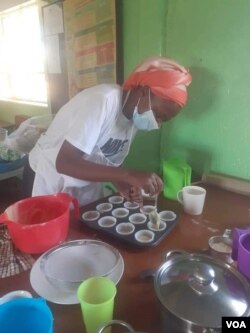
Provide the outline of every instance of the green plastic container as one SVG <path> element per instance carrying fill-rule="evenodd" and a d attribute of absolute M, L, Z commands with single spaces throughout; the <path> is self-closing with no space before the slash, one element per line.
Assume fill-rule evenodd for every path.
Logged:
<path fill-rule="evenodd" d="M 182 189 L 185 185 L 186 186 L 190 185 L 191 181 L 191 176 L 192 172 L 191 168 L 186 162 L 186 161 L 180 158 L 174 157 L 175 158 L 171 158 L 164 160 L 162 165 L 163 171 L 163 175 L 164 189 L 163 191 L 164 197 L 169 198 L 167 199 L 177 200 L 177 195 L 178 191 Z"/>

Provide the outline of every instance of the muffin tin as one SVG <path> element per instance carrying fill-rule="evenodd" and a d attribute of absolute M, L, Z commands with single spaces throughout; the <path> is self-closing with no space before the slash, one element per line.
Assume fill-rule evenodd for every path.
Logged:
<path fill-rule="evenodd" d="M 148 247 L 157 245 L 169 234 L 176 225 L 178 221 L 177 216 L 173 211 L 157 211 L 161 217 L 160 227 L 158 231 L 149 219 L 150 206 L 144 206 L 145 210 L 140 208 L 137 204 L 128 202 L 124 198 L 117 195 L 111 195 L 85 206 L 81 210 L 81 222 L 91 228 L 112 236 L 125 242 L 140 247 Z"/>

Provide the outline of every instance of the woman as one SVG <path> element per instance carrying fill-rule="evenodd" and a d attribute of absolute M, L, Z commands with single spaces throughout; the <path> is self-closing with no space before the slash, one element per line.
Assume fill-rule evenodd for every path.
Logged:
<path fill-rule="evenodd" d="M 29 155 L 29 163 L 35 174 L 32 195 L 41 195 L 59 192 L 66 192 L 78 198 L 80 206 L 99 199 L 103 194 L 101 182 L 112 182 L 116 187 L 128 200 L 141 201 L 141 189 L 152 195 L 162 192 L 163 182 L 157 174 L 149 172 L 143 172 L 125 169 L 121 165 L 128 153 L 131 142 L 137 130 L 143 130 L 148 131 L 158 129 L 161 123 L 170 119 L 176 115 L 185 104 L 187 99 L 187 92 L 186 87 L 191 83 L 191 76 L 185 68 L 171 60 L 160 57 L 155 57 L 146 60 L 138 66 L 121 87 L 115 84 L 103 84 L 83 90 L 75 96 L 59 110 L 47 131 L 42 135 Z"/>

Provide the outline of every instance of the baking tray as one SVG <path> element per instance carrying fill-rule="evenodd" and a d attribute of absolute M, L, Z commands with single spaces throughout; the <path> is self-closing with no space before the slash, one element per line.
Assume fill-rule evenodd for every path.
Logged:
<path fill-rule="evenodd" d="M 141 224 L 133 224 L 135 228 L 133 233 L 126 235 L 120 234 L 116 231 L 116 227 L 120 224 L 125 222 L 129 223 L 129 217 L 133 214 L 140 213 L 140 208 L 133 209 L 129 210 L 128 216 L 121 218 L 117 218 L 116 224 L 111 227 L 103 227 L 98 224 L 99 219 L 105 216 L 112 216 L 112 211 L 117 208 L 124 208 L 124 203 L 128 202 L 125 200 L 121 203 L 113 204 L 113 210 L 106 212 L 99 212 L 99 217 L 90 221 L 87 220 L 82 217 L 83 214 L 90 211 L 98 211 L 96 208 L 97 205 L 103 203 L 108 203 L 111 198 L 118 195 L 114 194 L 107 197 L 103 198 L 81 208 L 81 215 L 80 220 L 83 226 L 87 226 L 90 228 L 113 237 L 131 245 L 138 247 L 150 247 L 158 245 L 174 228 L 178 222 L 178 216 L 174 211 L 175 218 L 170 221 L 166 221 L 166 228 L 161 231 L 154 231 L 154 237 L 152 241 L 148 242 L 143 242 L 138 241 L 135 237 L 136 232 L 140 230 L 149 230 L 148 226 L 149 218 L 146 214 L 146 221 Z M 158 208 L 158 213 L 162 212 Z"/>

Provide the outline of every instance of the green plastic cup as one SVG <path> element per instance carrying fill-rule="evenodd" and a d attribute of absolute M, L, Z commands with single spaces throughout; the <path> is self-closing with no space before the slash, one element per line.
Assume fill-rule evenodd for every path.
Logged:
<path fill-rule="evenodd" d="M 111 280 L 105 277 L 98 276 L 92 277 L 82 282 L 78 288 L 77 292 L 77 296 L 80 303 L 84 322 L 87 333 L 98 333 L 99 328 L 104 324 L 113 319 L 114 299 L 117 291 L 115 283 Z M 110 332 L 110 328 L 106 328 L 105 333 Z"/>

